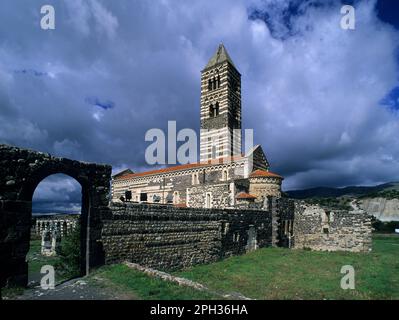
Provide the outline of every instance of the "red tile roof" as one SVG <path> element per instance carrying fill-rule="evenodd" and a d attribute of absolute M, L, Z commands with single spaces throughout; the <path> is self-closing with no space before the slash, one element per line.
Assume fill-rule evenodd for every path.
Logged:
<path fill-rule="evenodd" d="M 240 192 L 236 197 L 236 199 L 256 199 L 257 197 L 248 193 L 242 192 Z"/>
<path fill-rule="evenodd" d="M 179 203 L 174 205 L 175 207 L 186 208 L 187 207 L 186 203 Z"/>
<path fill-rule="evenodd" d="M 265 170 L 261 170 L 259 169 L 257 170 L 256 170 L 250 174 L 250 177 L 274 177 L 283 179 L 283 177 L 275 173 L 270 172 Z"/>
<path fill-rule="evenodd" d="M 235 155 L 237 156 L 226 157 L 205 161 L 197 163 L 193 163 L 180 165 L 159 169 L 136 173 L 129 174 L 125 174 L 120 176 L 115 175 L 115 180 L 124 180 L 132 178 L 150 175 L 160 174 L 164 173 L 190 169 L 198 167 L 203 167 L 212 165 L 238 161 L 244 159 L 244 155 Z"/>

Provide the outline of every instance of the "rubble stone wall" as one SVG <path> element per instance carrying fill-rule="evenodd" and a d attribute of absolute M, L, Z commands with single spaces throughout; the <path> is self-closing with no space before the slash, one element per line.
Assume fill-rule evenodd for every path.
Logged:
<path fill-rule="evenodd" d="M 207 209 L 187 208 L 180 208 L 164 205 L 122 203 L 112 203 L 109 210 L 102 210 L 103 229 L 102 234 L 102 242 L 105 253 L 105 263 L 114 263 L 128 261 L 163 270 L 179 269 L 197 264 L 213 262 L 232 255 L 241 254 L 262 247 L 270 246 L 272 242 L 271 235 L 271 216 L 268 211 L 260 210 Z"/>
<path fill-rule="evenodd" d="M 371 220 L 371 216 L 363 211 L 329 211 L 317 206 L 300 203 L 296 203 L 295 207 L 294 230 L 294 248 L 308 248 L 313 250 L 366 252 L 371 251 L 372 245 L 371 232 L 372 234 Z"/>

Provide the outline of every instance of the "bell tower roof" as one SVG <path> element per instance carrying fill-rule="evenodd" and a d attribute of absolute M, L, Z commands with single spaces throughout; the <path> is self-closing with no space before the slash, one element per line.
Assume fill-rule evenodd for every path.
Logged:
<path fill-rule="evenodd" d="M 226 49 L 222 43 L 218 46 L 218 48 L 216 52 L 209 61 L 205 67 L 204 70 L 211 68 L 217 65 L 227 61 L 228 62 L 235 68 L 235 66 Z"/>

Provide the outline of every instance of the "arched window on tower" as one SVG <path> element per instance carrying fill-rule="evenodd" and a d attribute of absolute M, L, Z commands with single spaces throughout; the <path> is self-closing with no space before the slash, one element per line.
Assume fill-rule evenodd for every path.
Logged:
<path fill-rule="evenodd" d="M 217 101 L 215 105 L 211 104 L 209 108 L 209 117 L 211 118 L 215 117 L 219 115 L 219 104 Z"/>
<path fill-rule="evenodd" d="M 219 104 L 217 101 L 214 108 L 214 115 L 215 117 L 219 115 Z"/>
<path fill-rule="evenodd" d="M 214 144 L 212 147 L 212 151 L 211 155 L 212 159 L 216 159 L 216 147 Z"/>
<path fill-rule="evenodd" d="M 215 76 L 212 81 L 213 83 L 213 89 L 216 89 L 217 87 L 217 82 Z"/>
<path fill-rule="evenodd" d="M 220 86 L 221 80 L 220 79 L 220 75 L 218 75 L 217 78 L 217 88 L 221 87 Z"/>
<path fill-rule="evenodd" d="M 210 78 L 208 81 L 208 89 L 209 91 L 212 90 L 212 82 Z"/>

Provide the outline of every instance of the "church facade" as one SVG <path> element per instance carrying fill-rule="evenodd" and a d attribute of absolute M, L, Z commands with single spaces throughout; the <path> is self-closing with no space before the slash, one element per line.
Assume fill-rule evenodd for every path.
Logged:
<path fill-rule="evenodd" d="M 200 144 L 200 162 L 173 166 L 161 169 L 136 173 L 129 169 L 123 171 L 113 176 L 112 183 L 112 201 L 131 201 L 141 203 L 171 204 L 177 206 L 213 208 L 231 208 L 251 205 L 251 203 L 263 203 L 268 196 L 280 197 L 283 177 L 268 170 L 270 165 L 260 145 L 253 146 L 246 154 L 242 154 L 241 117 L 241 76 L 222 43 L 201 73 L 201 98 L 200 119 L 201 123 Z"/>

